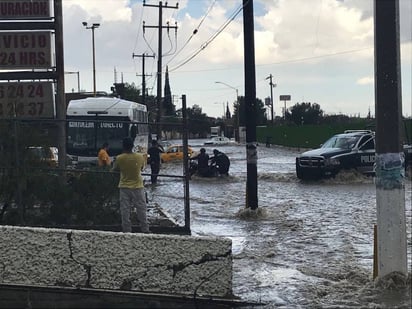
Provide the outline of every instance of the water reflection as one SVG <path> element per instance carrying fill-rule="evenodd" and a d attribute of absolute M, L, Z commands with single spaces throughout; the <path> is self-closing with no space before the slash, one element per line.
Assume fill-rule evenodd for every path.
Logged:
<path fill-rule="evenodd" d="M 348 308 L 370 307 L 375 308 L 411 308 L 410 277 L 406 288 L 396 283 L 396 279 L 388 279 L 378 287 L 372 279 L 373 259 L 373 226 L 376 222 L 376 192 L 373 180 L 354 171 L 339 174 L 335 179 L 309 182 L 299 181 L 295 175 L 295 161 L 296 151 L 274 147 L 258 147 L 258 185 L 259 207 L 257 213 L 245 210 L 246 173 L 245 146 L 227 146 L 219 148 L 231 158 L 230 177 L 217 179 L 193 178 L 190 183 L 191 225 L 193 234 L 229 237 L 233 243 L 234 293 L 246 300 L 266 302 L 268 307 L 293 308 L 339 307 Z M 183 185 L 174 179 L 161 178 L 158 186 L 151 188 L 150 198 L 160 204 L 179 221 L 183 222 Z M 408 231 L 408 265 L 411 265 L 411 193 L 411 181 L 407 180 L 405 189 Z M 180 164 L 163 164 L 161 172 L 182 173 Z M 202 141 L 190 141 L 192 148 L 199 151 Z M 206 149 L 210 154 L 213 148 Z"/>

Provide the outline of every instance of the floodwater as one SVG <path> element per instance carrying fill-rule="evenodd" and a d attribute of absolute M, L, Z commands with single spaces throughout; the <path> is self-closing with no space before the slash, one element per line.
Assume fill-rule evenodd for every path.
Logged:
<path fill-rule="evenodd" d="M 408 241 L 408 280 L 406 285 L 395 278 L 383 281 L 378 286 L 373 279 L 373 227 L 376 222 L 376 196 L 374 179 L 352 172 L 337 175 L 336 179 L 304 182 L 296 178 L 294 161 L 298 151 L 274 146 L 267 148 L 263 145 L 258 146 L 258 212 L 246 211 L 246 149 L 244 145 L 204 147 L 211 156 L 213 148 L 217 148 L 227 154 L 231 160 L 229 177 L 215 179 L 194 177 L 190 182 L 191 229 L 193 235 L 229 237 L 233 244 L 233 293 L 244 300 L 266 304 L 262 308 L 411 308 L 411 198 L 412 192 L 410 179 L 405 181 L 405 188 Z M 152 202 L 157 203 L 182 224 L 184 218 L 183 183 L 175 178 L 160 177 L 158 185 L 149 187 L 148 195 Z M 182 175 L 182 164 L 169 163 L 162 165 L 161 173 L 167 174 Z M 189 140 L 189 144 L 197 152 L 202 146 L 203 140 Z"/>

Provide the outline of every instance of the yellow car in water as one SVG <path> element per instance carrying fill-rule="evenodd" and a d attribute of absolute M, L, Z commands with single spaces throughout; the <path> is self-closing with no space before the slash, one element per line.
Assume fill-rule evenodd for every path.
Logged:
<path fill-rule="evenodd" d="M 164 162 L 181 161 L 183 158 L 183 146 L 181 145 L 172 145 L 168 147 L 167 148 L 162 154 L 161 152 L 161 162 L 164 163 Z M 193 154 L 194 153 L 192 148 L 188 146 L 188 157 L 190 158 Z"/>

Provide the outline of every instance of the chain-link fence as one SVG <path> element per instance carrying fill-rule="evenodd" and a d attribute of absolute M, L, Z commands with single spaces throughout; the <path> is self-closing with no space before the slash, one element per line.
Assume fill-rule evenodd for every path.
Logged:
<path fill-rule="evenodd" d="M 1 119 L 0 127 L 0 225 L 10 225 L 109 230 L 121 231 L 121 223 L 118 198 L 118 185 L 119 175 L 109 169 L 91 165 L 80 169 L 73 165 L 72 157 L 67 155 L 64 169 L 59 166 L 56 142 L 58 138 L 57 120 L 28 121 L 16 119 Z M 176 233 L 190 233 L 190 224 L 186 222 L 188 207 L 188 183 L 183 163 L 182 175 L 175 175 L 162 174 L 158 176 L 181 182 L 183 187 L 181 200 L 186 201 L 181 207 L 183 220 L 179 222 L 167 217 L 159 204 L 148 198 L 148 218 L 153 232 Z M 181 137 L 185 136 L 183 124 L 174 124 L 172 130 L 178 133 Z M 134 212 L 132 214 L 132 223 L 137 223 Z M 138 226 L 134 226 L 134 230 L 139 231 Z M 97 152 L 93 161 L 97 161 Z M 150 174 L 142 174 L 150 178 Z"/>

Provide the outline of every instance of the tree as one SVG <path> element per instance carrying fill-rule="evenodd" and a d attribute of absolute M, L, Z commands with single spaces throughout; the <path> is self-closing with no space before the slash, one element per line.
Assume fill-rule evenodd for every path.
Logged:
<path fill-rule="evenodd" d="M 136 87 L 135 83 L 130 83 L 132 84 L 126 83 L 124 89 L 124 99 L 129 100 L 135 102 L 141 102 L 141 91 Z"/>
<path fill-rule="evenodd" d="M 190 107 L 186 109 L 188 121 L 188 124 L 189 132 L 197 136 L 198 137 L 207 137 L 211 124 L 206 114 L 202 112 L 202 110 L 200 106 L 195 104 L 191 109 Z"/>
<path fill-rule="evenodd" d="M 245 126 L 246 124 L 246 120 L 249 115 L 245 115 L 245 101 L 243 96 L 239 96 L 238 98 L 238 102 L 234 103 L 234 108 L 233 119 L 235 119 L 235 124 L 239 119 L 239 126 Z M 257 98 L 256 99 L 256 125 L 263 125 L 267 123 L 267 120 L 265 112 L 265 107 L 264 103 L 261 99 Z"/>
<path fill-rule="evenodd" d="M 307 103 L 303 102 L 301 103 L 297 103 L 289 109 L 291 111 L 286 113 L 286 119 L 298 125 L 305 124 L 315 124 L 319 123 L 323 116 L 323 112 L 321 109 L 319 104 L 307 102 Z"/>
<path fill-rule="evenodd" d="M 135 102 L 139 102 L 140 98 L 141 98 L 140 91 L 136 86 L 135 83 L 130 84 L 128 83 L 115 83 L 114 86 L 113 91 L 113 95 L 117 96 L 123 99 Z"/>
<path fill-rule="evenodd" d="M 148 113 L 149 122 L 155 122 L 157 118 L 157 104 L 156 97 L 152 95 L 145 97 L 145 103 L 147 107 Z"/>

